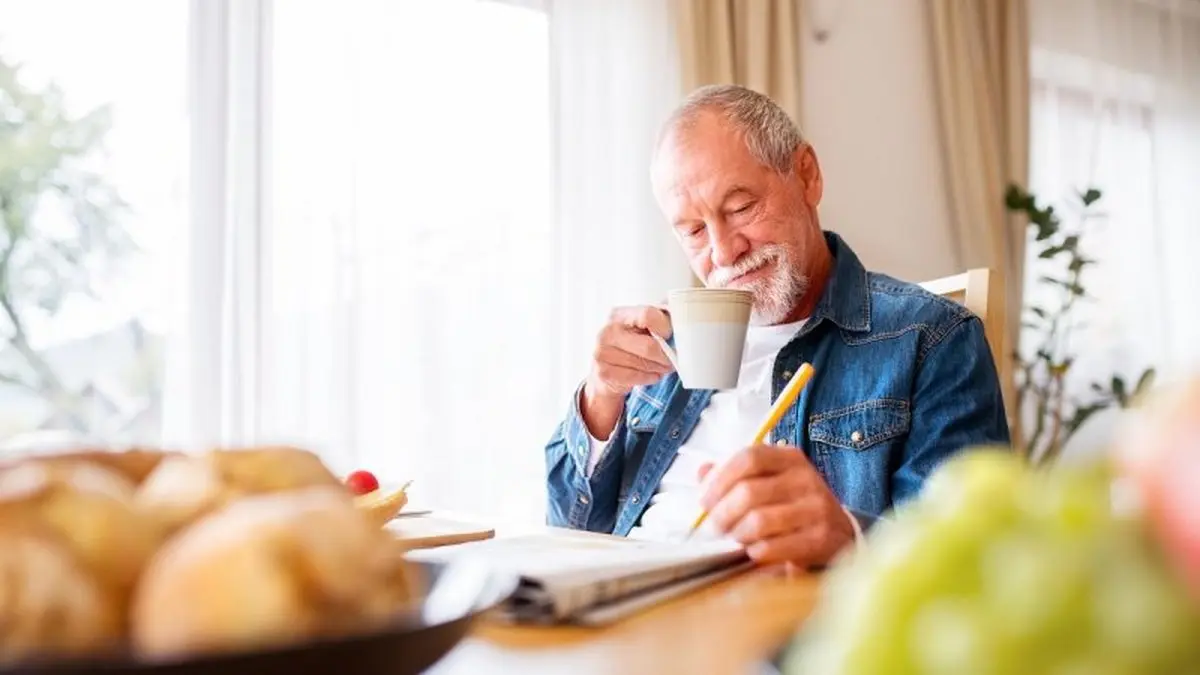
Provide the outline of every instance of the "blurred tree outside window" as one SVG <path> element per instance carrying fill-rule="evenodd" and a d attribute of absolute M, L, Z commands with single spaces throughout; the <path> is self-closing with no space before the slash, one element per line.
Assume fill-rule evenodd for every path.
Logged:
<path fill-rule="evenodd" d="M 186 1 L 119 0 L 102 8 L 68 0 L 25 0 L 0 7 L 0 452 L 81 439 L 114 443 L 154 443 L 159 435 L 163 378 L 163 320 L 168 284 L 165 244 L 186 218 Z M 147 23 L 132 24 L 128 17 L 140 13 Z M 155 54 L 149 49 L 173 43 L 177 45 Z"/>

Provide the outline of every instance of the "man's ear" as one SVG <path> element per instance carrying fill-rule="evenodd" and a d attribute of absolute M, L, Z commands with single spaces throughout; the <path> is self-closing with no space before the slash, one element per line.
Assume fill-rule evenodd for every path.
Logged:
<path fill-rule="evenodd" d="M 811 145 L 804 143 L 796 152 L 794 156 L 794 170 L 801 183 L 805 201 L 810 208 L 817 208 L 823 196 L 823 177 L 816 154 Z"/>

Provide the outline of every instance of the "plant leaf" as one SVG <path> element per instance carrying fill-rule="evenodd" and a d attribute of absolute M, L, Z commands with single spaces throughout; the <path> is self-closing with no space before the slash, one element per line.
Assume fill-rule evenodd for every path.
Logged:
<path fill-rule="evenodd" d="M 1072 434 L 1076 431 L 1092 416 L 1096 413 L 1110 406 L 1104 402 L 1097 402 L 1077 408 L 1071 418 L 1066 422 L 1065 426 L 1068 436 Z"/>
<path fill-rule="evenodd" d="M 1119 376 L 1113 375 L 1111 382 L 1111 388 L 1113 395 L 1122 408 L 1128 404 L 1128 395 L 1124 380 Z"/>
<path fill-rule="evenodd" d="M 1148 391 L 1151 386 L 1152 388 L 1156 375 L 1156 370 L 1153 368 L 1147 368 L 1139 378 L 1135 386 L 1133 394 L 1135 398 Z"/>
<path fill-rule="evenodd" d="M 1090 206 L 1100 199 L 1102 195 L 1101 191 L 1095 188 L 1090 188 L 1080 194 L 1080 199 L 1085 207 Z"/>
<path fill-rule="evenodd" d="M 1095 264 L 1095 260 L 1088 259 L 1081 257 L 1074 257 L 1067 266 L 1070 272 L 1078 272 L 1088 265 Z"/>
<path fill-rule="evenodd" d="M 1005 194 L 1005 205 L 1008 210 L 1013 211 L 1024 211 L 1031 202 L 1029 194 L 1019 186 L 1015 184 L 1010 184 L 1007 188 Z"/>

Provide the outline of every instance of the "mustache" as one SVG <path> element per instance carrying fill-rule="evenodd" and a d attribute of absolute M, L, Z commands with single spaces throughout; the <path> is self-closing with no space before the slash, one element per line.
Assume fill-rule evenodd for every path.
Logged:
<path fill-rule="evenodd" d="M 773 261 L 783 259 L 786 253 L 783 247 L 777 244 L 765 245 L 746 254 L 734 262 L 732 266 L 716 268 L 710 272 L 706 280 L 706 284 L 711 287 L 718 288 L 724 287 L 740 276 L 754 271 Z"/>

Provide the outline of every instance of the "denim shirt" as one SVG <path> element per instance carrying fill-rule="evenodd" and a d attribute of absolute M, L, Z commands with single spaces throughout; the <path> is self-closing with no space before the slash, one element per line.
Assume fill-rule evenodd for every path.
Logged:
<path fill-rule="evenodd" d="M 933 469 L 949 456 L 971 446 L 994 444 L 1009 446 L 1010 438 L 999 380 L 981 320 L 963 306 L 912 284 L 866 270 L 850 248 L 836 233 L 824 233 L 835 262 L 816 309 L 794 338 L 779 352 L 773 365 L 772 399 L 776 398 L 795 370 L 805 361 L 812 364 L 816 372 L 794 405 L 784 415 L 772 435 L 806 454 L 841 503 L 865 525 L 917 494 Z M 578 408 L 579 390 L 545 448 L 548 494 L 547 524 L 626 536 L 637 523 L 678 450 L 696 426 L 712 392 L 684 389 L 674 372 L 653 385 L 634 389 L 626 398 L 624 410 L 592 475 L 588 477 L 589 435 Z"/>

